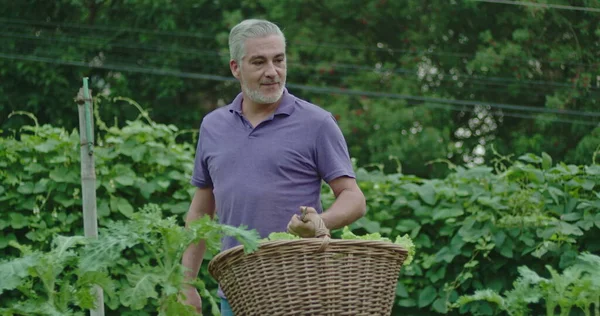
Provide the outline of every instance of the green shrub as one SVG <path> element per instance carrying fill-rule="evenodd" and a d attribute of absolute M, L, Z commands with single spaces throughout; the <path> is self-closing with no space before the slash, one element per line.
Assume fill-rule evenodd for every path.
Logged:
<path fill-rule="evenodd" d="M 535 272 L 524 266 L 518 267 L 519 277 L 514 283 L 514 287 L 506 292 L 504 296 L 490 289 L 477 291 L 472 295 L 461 296 L 454 307 L 461 307 L 476 301 L 486 301 L 496 304 L 504 312 L 511 316 L 523 316 L 531 314 L 530 304 L 544 303 L 546 307 L 546 315 L 556 315 L 557 309 L 561 310 L 560 315 L 571 315 L 571 311 L 580 311 L 585 315 L 600 315 L 600 257 L 589 253 L 583 253 L 578 257 L 578 261 L 573 265 L 566 268 L 561 275 L 553 267 L 547 266 L 550 277 L 546 278 L 541 277 Z"/>
<path fill-rule="evenodd" d="M 154 313 L 161 315 L 197 315 L 193 308 L 182 304 L 180 294 L 184 286 L 184 269 L 181 258 L 188 245 L 201 239 L 206 240 L 211 251 L 218 251 L 221 237 L 225 235 L 236 237 L 245 247 L 246 252 L 257 250 L 259 239 L 258 232 L 218 224 L 207 216 L 192 223 L 186 228 L 179 224 L 174 216 L 164 218 L 160 208 L 151 204 L 132 214 L 130 220 L 112 222 L 100 230 L 98 238 L 88 238 L 81 236 L 55 236 L 50 251 L 42 252 L 14 242 L 9 243 L 23 253 L 19 258 L 0 262 L 0 294 L 7 291 L 13 297 L 2 302 L 6 308 L 0 308 L 1 315 L 85 315 L 85 311 L 95 307 L 96 286 L 103 289 L 105 306 L 110 310 L 118 310 L 121 314 L 130 308 L 135 314 Z M 194 282 L 207 301 L 206 307 L 211 309 L 212 315 L 219 315 L 217 303 L 208 291 L 201 278 Z"/>
<path fill-rule="evenodd" d="M 540 275 L 548 272 L 546 266 L 561 271 L 573 265 L 580 254 L 585 252 L 596 253 L 600 250 L 600 165 L 579 166 L 553 162 L 548 155 L 527 154 L 515 160 L 499 155 L 486 166 L 468 167 L 449 165 L 449 176 L 438 179 L 425 179 L 401 173 L 384 174 L 381 169 L 368 170 L 361 168 L 357 170 L 359 184 L 367 197 L 368 215 L 350 227 L 358 234 L 378 232 L 391 239 L 408 233 L 418 248 L 413 262 L 402 269 L 397 288 L 394 315 L 473 314 L 492 315 L 500 311 L 499 306 L 478 300 L 451 310 L 459 297 L 488 289 L 501 294 L 510 288 L 519 275 L 518 267 L 524 266 Z M 0 214 L 0 249 L 7 259 L 22 255 L 8 243 L 13 242 L 41 251 L 51 251 L 51 239 L 57 235 L 70 236 L 83 235 L 78 133 L 47 125 L 23 127 L 11 137 L 0 138 L 0 206 L 5 211 Z M 99 226 L 104 229 L 115 223 L 130 221 L 146 204 L 157 204 L 165 217 L 173 216 L 181 226 L 194 189 L 189 183 L 194 157 L 195 141 L 176 141 L 181 132 L 174 126 L 155 124 L 142 112 L 145 120 L 128 121 L 123 127 L 107 127 L 99 121 L 95 149 Z M 123 252 L 123 257 L 137 264 L 151 262 L 153 254 L 143 247 Z M 205 281 L 208 292 L 214 295 L 217 285 L 208 275 L 207 264 L 215 253 L 208 251 L 199 276 Z M 134 314 L 152 314 L 158 307 L 159 302 L 149 301 L 148 306 Z M 334 200 L 331 191 L 323 185 L 323 202 L 326 207 Z M 131 307 L 107 305 L 121 315 L 132 313 Z M 543 304 L 531 304 L 534 314 L 545 313 Z M 2 294 L 0 307 L 16 297 Z M 340 236 L 341 231 L 334 231 L 333 236 Z"/>
<path fill-rule="evenodd" d="M 409 232 L 417 247 L 417 255 L 414 262 L 404 268 L 399 280 L 394 315 L 422 315 L 453 313 L 492 315 L 498 311 L 496 306 L 480 301 L 449 311 L 449 307 L 462 295 L 485 289 L 501 292 L 510 288 L 513 281 L 519 277 L 518 266 L 525 266 L 542 275 L 547 266 L 563 269 L 573 264 L 580 253 L 600 251 L 600 194 L 596 191 L 600 183 L 600 165 L 580 166 L 553 163 L 549 156 L 528 154 L 520 157 L 515 161 L 499 155 L 490 165 L 471 168 L 450 165 L 451 173 L 445 179 L 424 179 L 400 173 L 384 174 L 378 170 L 371 171 L 359 170 L 360 185 L 368 199 L 368 214 L 351 228 L 386 234 L 392 237 Z"/>

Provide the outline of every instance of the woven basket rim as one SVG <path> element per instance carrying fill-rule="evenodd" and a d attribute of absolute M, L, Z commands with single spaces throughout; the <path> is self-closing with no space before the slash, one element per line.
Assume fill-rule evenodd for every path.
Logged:
<path fill-rule="evenodd" d="M 408 250 L 402 246 L 389 241 L 375 240 L 347 239 L 335 239 L 326 237 L 324 238 L 304 238 L 292 240 L 286 240 L 264 241 L 259 243 L 258 249 L 249 255 L 260 255 L 261 250 L 266 250 L 266 249 L 290 246 L 305 246 L 318 249 L 326 242 L 330 245 L 339 245 L 351 247 L 364 247 L 377 248 L 392 251 L 404 257 L 408 256 Z M 235 257 L 245 255 L 243 245 L 239 245 L 220 252 L 211 259 L 208 266 L 208 272 L 215 278 L 216 265 Z M 325 252 L 330 251 L 330 247 L 326 246 L 322 251 Z"/>

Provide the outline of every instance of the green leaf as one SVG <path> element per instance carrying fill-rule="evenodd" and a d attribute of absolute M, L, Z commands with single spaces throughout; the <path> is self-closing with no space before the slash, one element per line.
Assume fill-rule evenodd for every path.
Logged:
<path fill-rule="evenodd" d="M 567 213 L 571 213 L 576 208 L 577 204 L 580 201 L 576 198 L 570 197 L 567 204 L 566 204 L 563 212 L 566 214 Z"/>
<path fill-rule="evenodd" d="M 108 217 L 110 214 L 110 209 L 109 204 L 108 202 L 104 200 L 100 200 L 99 202 L 98 200 L 97 215 L 100 218 L 104 217 Z"/>
<path fill-rule="evenodd" d="M 61 144 L 62 143 L 57 140 L 53 139 L 49 139 L 45 141 L 45 142 L 35 146 L 34 148 L 38 151 L 44 153 L 48 153 L 56 149 L 57 146 Z"/>
<path fill-rule="evenodd" d="M 542 158 L 531 153 L 530 153 L 521 156 L 517 159 L 536 164 L 541 163 L 543 162 Z"/>
<path fill-rule="evenodd" d="M 433 286 L 429 285 L 424 289 L 420 291 L 418 299 L 418 308 L 422 308 L 429 305 L 435 300 L 437 296 L 437 292 Z"/>
<path fill-rule="evenodd" d="M 543 152 L 542 155 L 542 168 L 545 170 L 547 170 L 551 168 L 552 166 L 552 158 L 547 153 Z"/>
<path fill-rule="evenodd" d="M 185 213 L 189 210 L 190 202 L 178 202 L 180 203 L 172 204 L 166 204 L 162 206 L 163 209 L 169 211 L 174 214 L 180 214 Z"/>
<path fill-rule="evenodd" d="M 503 210 L 508 208 L 508 207 L 502 204 L 501 201 L 501 197 L 497 196 L 495 196 L 492 198 L 488 196 L 482 196 L 478 198 L 477 197 L 477 202 L 482 205 L 487 206 L 495 210 Z"/>
<path fill-rule="evenodd" d="M 458 253 L 451 248 L 446 246 L 443 246 L 435 255 L 436 260 L 444 261 L 448 263 L 452 262 L 452 260 L 460 253 Z"/>
<path fill-rule="evenodd" d="M 508 258 L 513 258 L 513 251 L 514 245 L 512 239 L 508 238 L 507 238 L 504 243 L 502 247 L 500 249 L 500 254 L 505 257 Z"/>
<path fill-rule="evenodd" d="M 62 192 L 57 192 L 53 197 L 54 201 L 58 203 L 64 207 L 69 207 L 75 204 L 76 200 L 71 195 L 71 197 Z"/>
<path fill-rule="evenodd" d="M 592 191 L 596 184 L 594 181 L 589 180 L 585 180 L 581 185 L 582 188 L 589 191 Z"/>
<path fill-rule="evenodd" d="M 432 268 L 427 271 L 426 275 L 432 283 L 436 284 L 436 283 L 444 278 L 446 273 L 446 267 L 445 265 L 441 265 L 438 269 Z"/>
<path fill-rule="evenodd" d="M 157 183 L 159 187 L 165 190 L 168 188 L 171 182 L 168 180 L 159 180 L 155 183 Z"/>
<path fill-rule="evenodd" d="M 512 34 L 512 38 L 517 42 L 523 42 L 529 40 L 530 36 L 530 34 L 528 30 L 526 29 L 515 29 Z"/>
<path fill-rule="evenodd" d="M 91 239 L 81 252 L 81 257 L 79 267 L 83 272 L 90 271 L 97 271 L 115 262 L 121 257 L 121 253 L 124 249 L 132 247 L 140 242 L 141 236 L 134 230 L 123 222 L 114 222 L 108 227 L 100 231 L 97 239 Z"/>
<path fill-rule="evenodd" d="M 33 193 L 36 194 L 43 193 L 47 191 L 49 180 L 47 179 L 40 179 L 35 185 L 33 189 Z"/>
<path fill-rule="evenodd" d="M 574 165 L 567 165 L 563 162 L 560 162 L 555 168 L 556 170 L 563 174 L 570 175 L 576 175 L 578 174 L 580 170 L 578 166 Z"/>
<path fill-rule="evenodd" d="M 123 305 L 130 307 L 134 310 L 138 310 L 142 309 L 147 305 L 148 299 L 158 299 L 158 294 L 154 288 L 163 280 L 160 276 L 150 272 L 151 271 L 144 271 L 139 266 L 135 266 L 130 273 L 127 274 L 127 278 L 129 283 L 124 286 L 120 292 L 120 300 Z"/>
<path fill-rule="evenodd" d="M 432 243 L 430 237 L 426 234 L 418 234 L 414 240 L 414 241 L 419 247 L 428 248 L 432 246 Z M 411 237 L 412 239 L 412 234 Z"/>
<path fill-rule="evenodd" d="M 34 184 L 30 182 L 24 182 L 26 183 L 21 183 L 21 185 L 17 188 L 17 192 L 24 195 L 32 194 L 34 189 Z"/>
<path fill-rule="evenodd" d="M 83 236 L 64 236 L 58 235 L 53 239 L 52 244 L 52 249 L 49 255 L 52 261 L 56 262 L 60 262 L 66 264 L 67 260 L 78 255 L 73 251 L 71 249 L 79 245 L 85 245 L 87 241 L 87 238 Z"/>
<path fill-rule="evenodd" d="M 586 165 L 585 170 L 586 174 L 595 176 L 600 175 L 600 164 L 593 164 L 595 165 L 587 166 Z"/>
<path fill-rule="evenodd" d="M 575 224 L 584 230 L 587 231 L 591 229 L 595 225 L 594 220 L 594 215 L 588 212 L 585 212 L 583 216 L 583 219 L 580 220 Z"/>
<path fill-rule="evenodd" d="M 9 213 L 9 216 L 11 220 L 11 227 L 15 229 L 20 229 L 27 226 L 29 223 L 29 221 L 27 217 L 19 213 L 16 213 L 12 212 L 14 213 Z"/>
<path fill-rule="evenodd" d="M 400 220 L 396 226 L 396 230 L 405 233 L 403 232 L 408 232 L 420 226 L 418 222 L 412 219 L 402 219 L 404 220 Z"/>
<path fill-rule="evenodd" d="M 499 247 L 503 246 L 504 242 L 506 239 L 507 235 L 501 230 L 500 230 L 493 234 L 494 240 L 494 244 L 498 247 Z"/>
<path fill-rule="evenodd" d="M 464 214 L 463 210 L 459 208 L 447 208 L 434 212 L 433 217 L 434 220 L 451 218 L 460 216 Z"/>
<path fill-rule="evenodd" d="M 402 219 L 404 220 L 400 220 L 396 226 L 395 230 L 402 232 L 408 232 L 414 229 L 415 228 L 420 226 L 420 225 L 417 221 L 410 219 Z"/>
<path fill-rule="evenodd" d="M 42 173 L 42 172 L 46 173 L 48 169 L 42 165 L 38 163 L 32 163 L 25 166 L 24 170 L 29 173 Z"/>
<path fill-rule="evenodd" d="M 258 249 L 258 243 L 260 235 L 255 229 L 249 229 L 245 226 L 235 227 L 226 225 L 222 225 L 221 230 L 224 235 L 234 237 L 239 243 L 243 245 L 245 253 L 251 253 Z"/>
<path fill-rule="evenodd" d="M 417 305 L 415 300 L 410 298 L 405 298 L 407 299 L 402 299 L 398 300 L 397 305 L 403 307 L 413 307 Z"/>
<path fill-rule="evenodd" d="M 564 222 L 560 222 L 558 225 L 559 229 L 560 232 L 565 235 L 569 235 L 582 236 L 583 232 L 580 228 L 575 225 Z"/>
<path fill-rule="evenodd" d="M 485 301 L 493 303 L 502 306 L 504 305 L 504 299 L 497 293 L 489 289 L 483 290 L 476 290 L 473 295 L 467 295 L 459 297 L 456 303 L 459 306 L 463 306 L 470 303 L 480 301 Z"/>
<path fill-rule="evenodd" d="M 398 282 L 397 284 L 396 291 L 396 296 L 405 298 L 409 297 L 409 295 L 403 283 L 402 282 Z"/>
<path fill-rule="evenodd" d="M 418 193 L 421 199 L 426 203 L 430 205 L 434 205 L 437 201 L 436 193 L 434 188 L 432 184 L 428 182 L 419 187 Z"/>
<path fill-rule="evenodd" d="M 529 235 L 527 234 L 525 234 L 521 236 L 520 239 L 524 244 L 531 247 L 532 246 L 535 244 L 535 240 Z"/>
<path fill-rule="evenodd" d="M 141 162 L 148 148 L 141 145 L 139 145 L 130 151 L 130 154 L 132 158 L 135 162 Z"/>
<path fill-rule="evenodd" d="M 0 249 L 3 249 L 7 247 L 11 241 L 15 241 L 17 240 L 15 234 L 13 233 L 10 233 L 6 234 L 0 234 Z M 7 225 L 4 227 L 8 227 L 8 223 L 4 224 Z M 4 228 L 0 228 L 1 231 Z M 0 219 L 0 223 L 2 222 Z M 0 227 L 2 226 L 1 224 Z"/>
<path fill-rule="evenodd" d="M 36 253 L 31 255 L 28 255 L 8 261 L 0 262 L 0 280 L 3 280 L 0 283 L 0 295 L 5 290 L 11 290 L 16 288 L 21 285 L 25 277 L 29 276 L 28 269 L 36 265 L 39 261 L 39 257 Z"/>
<path fill-rule="evenodd" d="M 544 174 L 541 170 L 528 168 L 530 169 L 526 169 L 527 172 L 527 176 L 529 180 L 535 183 L 543 183 L 545 182 L 545 178 Z"/>
<path fill-rule="evenodd" d="M 561 215 L 561 220 L 569 222 L 576 221 L 577 221 L 582 218 L 582 215 L 579 213 L 571 213 L 567 214 Z"/>
<path fill-rule="evenodd" d="M 369 233 L 377 233 L 381 231 L 381 225 L 377 222 L 369 219 L 365 217 L 361 217 L 356 223 L 358 226 L 363 228 Z M 189 207 L 189 202 L 185 205 L 188 205 L 185 207 Z"/>
<path fill-rule="evenodd" d="M 556 204 L 560 204 L 558 196 L 564 196 L 564 192 L 561 190 L 557 188 L 553 187 L 549 186 L 551 187 L 548 187 L 548 191 L 555 203 Z"/>
<path fill-rule="evenodd" d="M 80 183 L 80 177 L 78 173 L 76 172 L 74 168 L 69 168 L 62 166 L 58 166 L 51 171 L 49 175 L 50 179 L 56 182 L 63 183 Z"/>
<path fill-rule="evenodd" d="M 438 312 L 438 313 L 445 314 L 447 313 L 447 307 L 445 299 L 441 298 L 438 298 L 433 304 L 432 306 L 434 310 Z"/>
<path fill-rule="evenodd" d="M 94 307 L 95 299 L 94 292 L 89 290 L 89 286 L 94 285 L 100 286 L 103 290 L 105 298 L 113 301 L 115 294 L 115 281 L 113 281 L 105 271 L 89 271 L 80 274 L 76 284 L 76 288 L 81 290 L 76 291 L 74 295 L 74 299 L 79 306 L 90 309 Z"/>
<path fill-rule="evenodd" d="M 117 211 L 129 218 L 132 218 L 134 212 L 133 208 L 129 202 L 125 199 L 121 197 L 119 197 L 111 196 L 110 201 L 110 207 L 112 211 L 113 212 Z"/>
<path fill-rule="evenodd" d="M 599 229 L 600 227 L 600 213 L 598 213 L 597 215 L 596 213 L 595 220 L 595 224 Z"/>
<path fill-rule="evenodd" d="M 126 175 L 120 175 L 114 178 L 115 182 L 116 182 L 123 186 L 130 186 L 134 184 L 134 178 L 131 177 Z"/>
<path fill-rule="evenodd" d="M 394 208 L 398 208 L 402 207 L 406 205 L 408 201 L 406 197 L 401 195 L 397 197 L 396 198 L 392 204 L 391 207 Z"/>
<path fill-rule="evenodd" d="M 173 296 L 170 296 L 165 299 L 167 300 L 162 300 L 161 308 L 164 308 L 164 315 L 190 316 L 197 316 L 198 314 L 192 306 L 185 304 L 180 300 Z M 221 315 L 219 308 L 214 305 L 218 304 L 215 302 L 213 306 L 211 302 L 211 311 L 212 315 Z M 209 297 L 209 303 L 212 299 L 212 296 Z M 158 315 L 163 315 L 162 313 Z"/>
<path fill-rule="evenodd" d="M 111 174 L 114 175 L 114 181 L 123 186 L 130 186 L 134 184 L 137 177 L 134 171 L 128 166 L 122 164 L 118 164 L 114 166 L 115 167 L 111 170 Z"/>
<path fill-rule="evenodd" d="M 158 185 L 154 182 L 146 182 L 148 183 L 143 183 L 140 187 L 140 192 L 145 199 L 150 199 L 150 196 L 158 189 Z"/>

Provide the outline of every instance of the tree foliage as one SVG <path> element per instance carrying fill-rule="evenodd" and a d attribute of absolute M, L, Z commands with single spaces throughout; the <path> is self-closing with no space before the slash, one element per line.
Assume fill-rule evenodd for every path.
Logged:
<path fill-rule="evenodd" d="M 371 0 L 365 1 L 229 1 L 127 1 L 113 0 L 82 2 L 63 0 L 8 3 L 0 8 L 1 41 L 0 60 L 0 124 L 4 128 L 20 126 L 24 121 L 16 117 L 5 119 L 14 110 L 34 112 L 41 122 L 72 128 L 76 126 L 77 112 L 69 103 L 80 85 L 81 77 L 90 76 L 95 95 L 132 96 L 150 109 L 150 115 L 159 122 L 175 125 L 183 129 L 196 128 L 206 112 L 233 99 L 240 87 L 232 79 L 228 66 L 227 37 L 229 28 L 244 18 L 259 17 L 271 19 L 283 27 L 288 41 L 289 89 L 294 94 L 312 101 L 336 114 L 350 145 L 351 152 L 361 166 L 383 162 L 386 172 L 396 172 L 399 160 L 404 171 L 424 177 L 444 176 L 447 168 L 431 162 L 446 159 L 458 164 L 466 163 L 479 164 L 493 158 L 492 143 L 498 151 L 520 155 L 530 152 L 546 152 L 558 160 L 578 164 L 588 164 L 600 141 L 598 128 L 599 62 L 600 23 L 596 12 L 460 0 L 404 1 Z M 117 120 L 121 126 L 138 114 L 130 108 L 116 104 L 102 109 L 101 116 L 108 121 Z M 598 9 L 598 1 L 561 1 L 561 3 Z"/>

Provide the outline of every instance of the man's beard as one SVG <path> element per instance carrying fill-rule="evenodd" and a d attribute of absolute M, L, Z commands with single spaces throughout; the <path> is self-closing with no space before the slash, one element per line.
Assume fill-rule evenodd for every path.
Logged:
<path fill-rule="evenodd" d="M 285 85 L 285 80 L 278 81 L 279 85 L 279 89 L 276 94 L 271 95 L 267 95 L 263 94 L 260 90 L 260 86 L 255 90 L 251 89 L 246 85 L 245 81 L 242 81 L 242 88 L 244 95 L 254 102 L 258 104 L 271 104 L 277 102 L 282 95 Z"/>

